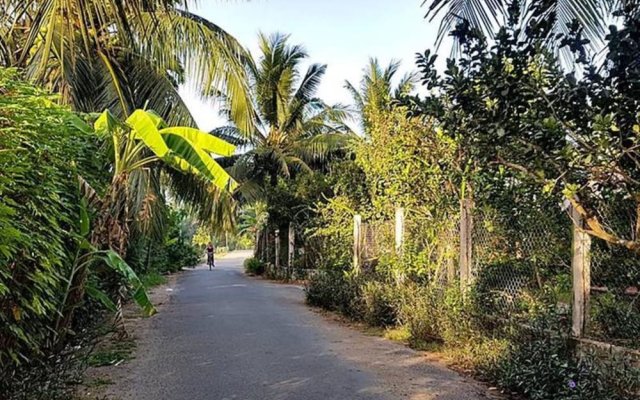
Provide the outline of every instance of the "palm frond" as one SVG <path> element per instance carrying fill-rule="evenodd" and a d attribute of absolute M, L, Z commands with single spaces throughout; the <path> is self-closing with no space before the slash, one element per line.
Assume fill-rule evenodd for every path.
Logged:
<path fill-rule="evenodd" d="M 234 145 L 241 147 L 247 146 L 253 143 L 235 126 L 221 126 L 213 129 L 210 134 L 226 141 Z"/>
<path fill-rule="evenodd" d="M 265 187 L 262 181 L 256 180 L 249 180 L 240 184 L 236 192 L 240 195 L 241 202 L 251 203 L 264 199 L 265 195 Z"/>
<path fill-rule="evenodd" d="M 363 110 L 365 105 L 364 99 L 363 98 L 360 92 L 355 87 L 352 83 L 347 80 L 344 84 L 344 88 L 348 90 L 354 102 L 357 109 L 359 110 Z"/>
<path fill-rule="evenodd" d="M 415 88 L 418 81 L 418 76 L 415 72 L 411 72 L 404 75 L 401 80 L 396 87 L 394 91 L 393 96 L 395 99 L 399 99 L 405 96 L 410 94 Z"/>
<path fill-rule="evenodd" d="M 436 47 L 440 46 L 444 37 L 462 20 L 466 20 L 474 27 L 480 29 L 488 38 L 493 38 L 498 26 L 503 23 L 508 9 L 506 0 L 424 0 L 422 5 L 428 7 L 425 17 L 432 21 L 438 16 L 442 16 L 436 40 Z M 583 33 L 585 38 L 589 40 L 592 50 L 598 51 L 602 45 L 607 26 L 611 22 L 610 18 L 612 10 L 616 7 L 617 0 L 550 0 L 535 6 L 539 8 L 538 13 L 547 13 L 548 18 L 556 18 L 552 37 L 557 34 L 568 33 L 568 26 L 573 20 L 577 20 L 584 29 Z M 533 3 L 525 0 L 523 4 L 524 13 L 531 11 Z"/>
<path fill-rule="evenodd" d="M 137 43 L 139 52 L 147 58 L 155 61 L 160 69 L 167 62 L 166 67 L 171 68 L 175 59 L 184 60 L 185 68 L 194 81 L 202 82 L 203 94 L 207 95 L 220 91 L 233 100 L 229 102 L 231 116 L 236 126 L 243 132 L 252 132 L 256 124 L 247 80 L 247 66 L 251 64 L 252 60 L 247 51 L 229 34 L 216 24 L 187 11 L 175 9 L 165 13 L 142 13 L 142 24 L 136 30 L 143 32 Z"/>
<path fill-rule="evenodd" d="M 470 22 L 472 26 L 480 29 L 487 34 L 487 36 L 492 37 L 496 27 L 500 24 L 502 16 L 506 14 L 506 6 L 504 0 L 424 0 L 422 4 L 428 8 L 425 18 L 429 18 L 430 22 L 434 20 L 436 16 L 445 10 L 438 31 L 436 39 L 436 47 L 439 47 L 444 37 L 449 32 L 462 20 L 466 20 Z"/>
<path fill-rule="evenodd" d="M 133 221 L 131 226 L 133 235 L 142 235 L 159 240 L 165 231 L 166 225 L 166 217 L 167 209 L 160 182 L 160 169 L 145 169 L 136 169 L 130 174 L 127 188 L 129 192 L 130 204 L 129 203 L 130 220 Z"/>
<path fill-rule="evenodd" d="M 197 215 L 199 220 L 209 225 L 214 232 L 219 233 L 227 230 L 231 230 L 235 224 L 235 201 L 231 195 L 195 175 L 182 173 L 173 169 L 167 168 L 164 172 L 166 177 L 166 181 L 172 196 L 177 200 L 183 202 L 193 208 Z"/>
<path fill-rule="evenodd" d="M 293 97 L 295 100 L 307 101 L 315 97 L 322 78 L 326 72 L 327 65 L 313 64 L 308 68 Z"/>
<path fill-rule="evenodd" d="M 355 140 L 355 135 L 346 135 L 342 133 L 324 133 L 300 140 L 291 148 L 291 152 L 298 158 L 308 164 L 325 162 L 328 157 L 333 153 L 346 149 L 353 140 Z"/>
<path fill-rule="evenodd" d="M 377 58 L 370 58 L 368 64 L 363 70 L 363 74 L 358 89 L 352 84 L 347 81 L 345 86 L 352 94 L 362 127 L 365 128 L 364 113 L 366 108 L 385 109 L 391 107 L 393 100 L 403 96 L 409 93 L 414 89 L 417 78 L 416 73 L 408 73 L 394 86 L 394 79 L 400 67 L 400 62 L 396 60 L 391 60 L 387 66 L 383 68 Z"/>

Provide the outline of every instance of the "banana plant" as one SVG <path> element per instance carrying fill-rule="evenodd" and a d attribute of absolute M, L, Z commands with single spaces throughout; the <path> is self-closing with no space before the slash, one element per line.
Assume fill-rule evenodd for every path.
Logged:
<path fill-rule="evenodd" d="M 115 313 L 119 311 L 118 307 L 108 294 L 101 290 L 98 285 L 91 283 L 90 276 L 99 274 L 95 267 L 104 265 L 117 274 L 123 282 L 123 286 L 129 293 L 132 299 L 141 309 L 145 316 L 152 316 L 157 312 L 148 295 L 144 285 L 135 272 L 118 253 L 110 249 L 100 250 L 91 244 L 88 238 L 90 233 L 90 220 L 87 208 L 87 202 L 84 198 L 80 205 L 80 219 L 79 232 L 75 258 L 67 281 L 67 285 L 58 315 L 55 332 L 58 334 L 56 342 L 61 344 L 68 331 L 76 304 L 70 304 L 68 300 L 75 291 L 74 282 L 78 282 L 78 275 L 84 275 L 80 281 L 86 282 L 84 289 L 87 295 L 100 303 L 108 310 Z"/>
<path fill-rule="evenodd" d="M 150 218 L 149 203 L 157 200 L 159 196 L 150 176 L 157 171 L 158 167 L 165 166 L 193 175 L 212 184 L 223 192 L 233 192 L 238 185 L 231 177 L 214 159 L 213 155 L 230 156 L 235 152 L 235 146 L 207 133 L 191 127 L 169 127 L 154 111 L 136 110 L 123 123 L 107 110 L 97 117 L 93 129 L 85 125 L 82 130 L 93 131 L 108 141 L 113 152 L 112 179 L 102 196 L 82 177 L 78 176 L 81 192 L 96 215 L 94 227 L 87 242 L 91 247 L 88 252 L 101 256 L 104 263 L 121 274 L 133 278 L 123 259 L 126 254 L 127 244 L 130 234 L 129 227 L 133 222 L 140 223 L 140 219 Z M 81 262 L 70 280 L 68 293 L 63 304 L 65 312 L 60 328 L 64 330 L 70 326 L 73 311 L 85 296 L 90 263 Z"/>
<path fill-rule="evenodd" d="M 100 198 L 88 184 L 81 179 L 84 194 L 90 200 L 93 207 L 98 210 L 98 221 L 92 235 L 92 243 L 100 248 L 112 248 L 124 257 L 129 233 L 128 222 L 139 218 L 141 204 L 135 199 L 146 199 L 155 197 L 154 193 L 148 193 L 152 188 L 143 183 L 150 181 L 144 177 L 151 175 L 153 166 L 164 165 L 195 176 L 216 186 L 219 190 L 233 192 L 238 185 L 225 170 L 214 160 L 213 155 L 230 156 L 235 152 L 235 146 L 200 130 L 188 127 L 170 127 L 156 114 L 151 111 L 137 110 L 122 124 L 107 110 L 99 116 L 94 125 L 95 132 L 111 140 L 113 152 L 113 178 L 105 194 Z"/>

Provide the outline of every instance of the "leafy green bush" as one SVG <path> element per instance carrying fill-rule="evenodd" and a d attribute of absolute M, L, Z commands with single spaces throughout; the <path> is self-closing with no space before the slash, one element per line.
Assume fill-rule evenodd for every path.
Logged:
<path fill-rule="evenodd" d="M 77 175 L 81 174 L 98 188 L 105 182 L 103 160 L 94 134 L 84 131 L 78 117 L 67 108 L 56 104 L 57 98 L 22 81 L 15 70 L 0 68 L 0 232 L 0 365 L 5 372 L 7 365 L 27 362 L 47 351 L 53 340 L 52 330 L 58 312 L 75 249 L 71 248 L 79 217 L 80 194 L 78 190 Z"/>
<path fill-rule="evenodd" d="M 249 258 L 244 261 L 244 268 L 246 273 L 249 274 L 258 275 L 262 275 L 265 271 L 265 266 L 263 262 L 257 258 L 253 257 Z"/>
<path fill-rule="evenodd" d="M 630 399 L 640 391 L 640 370 L 630 367 L 629 363 L 620 360 L 604 361 L 590 355 L 578 360 L 573 355 L 573 347 L 568 340 L 538 332 L 534 333 L 529 332 L 513 339 L 512 344 L 493 372 L 493 378 L 502 388 L 523 394 L 532 400 L 589 399 L 616 400 Z"/>
<path fill-rule="evenodd" d="M 593 297 L 592 304 L 590 324 L 591 334 L 600 337 L 615 341 L 628 346 L 636 346 L 640 345 L 640 338 L 638 334 L 640 331 L 640 307 L 632 302 L 623 300 L 611 293 L 607 293 Z"/>
<path fill-rule="evenodd" d="M 410 334 L 410 342 L 413 346 L 420 347 L 429 342 L 442 340 L 442 328 L 438 316 L 441 311 L 438 307 L 437 297 L 434 291 L 415 285 L 409 285 L 403 289 L 402 298 L 399 304 L 398 311 L 399 320 L 403 325 L 407 327 Z"/>
<path fill-rule="evenodd" d="M 141 276 L 141 280 L 145 288 L 149 288 L 165 284 L 167 282 L 167 278 L 159 273 L 154 271 L 147 274 Z"/>
<path fill-rule="evenodd" d="M 201 261 L 201 253 L 198 248 L 187 242 L 181 242 L 177 241 L 166 246 L 167 260 L 167 272 L 176 272 L 185 267 L 194 267 Z"/>
<path fill-rule="evenodd" d="M 321 270 L 308 280 L 305 289 L 307 303 L 311 305 L 321 307 L 333 311 L 337 311 L 349 317 L 356 319 L 360 319 L 363 317 L 360 287 L 354 278 L 346 275 L 344 271 L 338 270 Z"/>
<path fill-rule="evenodd" d="M 167 248 L 163 238 L 154 240 L 149 238 L 139 237 L 135 237 L 130 241 L 127 253 L 127 263 L 137 272 L 143 274 L 156 272 L 160 273 L 169 272 Z"/>
<path fill-rule="evenodd" d="M 384 327 L 396 325 L 397 320 L 397 291 L 393 286 L 375 281 L 364 282 L 361 289 L 363 314 L 364 321 L 373 326 L 380 326 Z"/>

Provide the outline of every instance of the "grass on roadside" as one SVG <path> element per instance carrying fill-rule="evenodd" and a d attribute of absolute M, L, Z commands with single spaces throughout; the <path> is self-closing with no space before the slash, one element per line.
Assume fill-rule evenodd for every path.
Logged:
<path fill-rule="evenodd" d="M 407 327 L 403 326 L 395 327 L 387 328 L 384 332 L 383 337 L 388 340 L 400 342 L 404 343 L 408 343 L 411 336 L 410 332 Z"/>
<path fill-rule="evenodd" d="M 121 362 L 131 360 L 133 357 L 133 352 L 136 347 L 136 343 L 132 338 L 127 340 L 119 340 L 121 341 L 110 340 L 105 347 L 97 350 L 89 356 L 88 364 L 93 367 L 99 367 L 117 364 Z"/>
<path fill-rule="evenodd" d="M 105 378 L 96 378 L 87 383 L 87 387 L 101 387 L 116 384 L 113 380 Z"/>
<path fill-rule="evenodd" d="M 143 275 L 141 278 L 143 284 L 145 288 L 149 288 L 165 284 L 167 283 L 167 278 L 163 275 L 157 272 L 153 271 Z"/>

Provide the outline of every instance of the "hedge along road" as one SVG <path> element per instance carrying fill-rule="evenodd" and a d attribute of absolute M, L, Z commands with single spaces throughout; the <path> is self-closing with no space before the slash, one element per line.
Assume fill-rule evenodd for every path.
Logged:
<path fill-rule="evenodd" d="M 126 377 L 109 388 L 110 397 L 121 399 L 153 400 L 294 399 L 308 400 L 349 399 L 487 399 L 487 388 L 455 373 L 439 363 L 396 343 L 364 334 L 313 311 L 304 304 L 304 294 L 299 286 L 279 284 L 244 276 L 241 263 L 251 252 L 234 252 L 219 260 L 213 272 L 204 266 L 183 273 L 175 283 L 170 300 L 156 316 L 143 322 L 148 327 L 134 333 L 139 340 L 135 356 L 126 367 Z"/>

